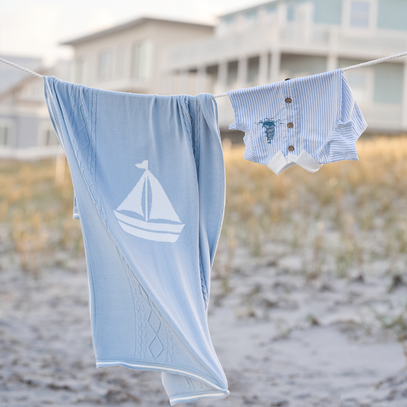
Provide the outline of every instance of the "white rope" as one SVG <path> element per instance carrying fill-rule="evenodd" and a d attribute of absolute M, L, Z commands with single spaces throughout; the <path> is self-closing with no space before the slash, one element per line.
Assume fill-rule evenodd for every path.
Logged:
<path fill-rule="evenodd" d="M 228 96 L 228 95 L 227 91 L 226 93 L 216 94 L 218 95 L 213 95 L 214 98 L 216 98 Z"/>
<path fill-rule="evenodd" d="M 342 71 L 346 71 L 359 68 L 381 63 L 394 59 L 402 57 L 407 56 L 407 52 L 401 53 L 386 57 L 359 64 L 343 68 L 342 67 Z M 44 76 L 37 73 L 7 60 L 0 58 L 0 61 L 37 77 L 42 78 Z M 227 92 L 219 94 L 213 95 L 214 98 L 224 97 L 229 96 Z"/>
<path fill-rule="evenodd" d="M 26 72 L 37 77 L 43 78 L 43 76 L 37 73 L 14 63 L 10 61 L 6 60 L 2 58 L 0 58 L 0 61 Z"/>
<path fill-rule="evenodd" d="M 386 57 L 374 60 L 364 63 L 359 64 L 344 68 L 342 68 L 342 71 L 346 71 L 359 68 L 368 66 L 376 64 L 381 63 L 394 59 L 399 58 L 405 56 L 407 56 L 407 52 L 402 52 L 404 53 L 401 53 Z"/>
<path fill-rule="evenodd" d="M 342 67 L 342 71 L 346 71 L 350 70 L 364 67 L 369 66 L 376 64 L 382 63 L 387 61 L 405 56 L 407 56 L 407 52 L 402 52 L 404 53 L 401 53 L 386 57 L 378 59 L 363 63 L 343 68 Z M 216 98 L 228 96 L 228 92 L 224 93 L 213 95 L 214 98 Z"/>

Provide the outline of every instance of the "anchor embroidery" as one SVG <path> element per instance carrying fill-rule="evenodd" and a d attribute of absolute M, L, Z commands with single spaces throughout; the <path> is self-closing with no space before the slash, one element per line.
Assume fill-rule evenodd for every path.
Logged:
<path fill-rule="evenodd" d="M 267 138 L 267 142 L 271 145 L 271 142 L 274 138 L 276 125 L 282 123 L 280 120 L 275 120 L 270 118 L 266 118 L 255 124 L 262 124 Z"/>

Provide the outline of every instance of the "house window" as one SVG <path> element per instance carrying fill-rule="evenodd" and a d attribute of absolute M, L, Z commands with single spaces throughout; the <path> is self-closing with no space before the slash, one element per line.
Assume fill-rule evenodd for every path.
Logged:
<path fill-rule="evenodd" d="M 152 63 L 152 42 L 149 40 L 144 40 L 133 44 L 132 51 L 132 67 L 131 69 L 132 73 L 132 77 L 138 80 L 146 81 L 150 79 L 151 75 Z"/>
<path fill-rule="evenodd" d="M 111 52 L 108 50 L 103 50 L 99 52 L 98 59 L 98 78 L 101 80 L 106 80 L 110 78 L 111 68 Z"/>
<path fill-rule="evenodd" d="M 307 24 L 311 24 L 313 20 L 314 8 L 314 4 L 308 2 L 297 6 L 295 12 L 295 20 L 299 23 Z"/>
<path fill-rule="evenodd" d="M 366 32 L 376 27 L 378 12 L 378 0 L 343 0 L 343 26 L 353 29 L 366 30 Z"/>
<path fill-rule="evenodd" d="M 237 82 L 238 76 L 238 61 L 230 61 L 232 62 L 228 62 L 227 67 L 227 81 L 226 81 L 228 86 L 232 86 Z"/>
<path fill-rule="evenodd" d="M 372 101 L 373 79 L 373 71 L 370 69 L 366 69 L 362 70 L 358 70 L 346 72 L 345 76 L 352 90 L 352 92 L 358 104 L 363 104 L 369 103 Z"/>
<path fill-rule="evenodd" d="M 59 142 L 54 130 L 49 128 L 44 131 L 44 145 L 47 146 L 58 145 L 59 143 Z"/>
<path fill-rule="evenodd" d="M 121 45 L 117 48 L 116 53 L 115 74 L 116 78 L 122 79 L 125 75 L 125 65 L 126 49 L 124 45 Z"/>
<path fill-rule="evenodd" d="M 256 83 L 258 79 L 259 69 L 260 58 L 259 57 L 256 57 L 248 59 L 247 72 L 247 83 L 250 84 L 254 84 Z"/>
<path fill-rule="evenodd" d="M 287 21 L 294 21 L 295 19 L 295 11 L 294 6 L 291 5 L 287 7 Z"/>
<path fill-rule="evenodd" d="M 227 16 L 222 18 L 223 22 L 227 25 L 231 25 L 235 23 L 235 17 L 233 14 L 232 16 Z"/>
<path fill-rule="evenodd" d="M 54 146 L 59 145 L 59 141 L 55 132 L 51 124 L 47 122 L 41 122 L 39 128 L 38 141 L 38 145 L 41 146 Z"/>
<path fill-rule="evenodd" d="M 267 13 L 271 13 L 269 14 L 276 13 L 278 11 L 277 6 L 276 4 L 270 4 L 266 6 L 266 9 Z"/>
<path fill-rule="evenodd" d="M 9 148 L 14 146 L 13 126 L 11 122 L 7 120 L 1 121 L 0 122 L 0 148 Z"/>
<path fill-rule="evenodd" d="M 1 126 L 0 127 L 0 146 L 4 147 L 8 147 L 10 142 L 10 128 L 7 126 L 3 126 L 5 125 Z"/>
<path fill-rule="evenodd" d="M 370 25 L 370 20 L 371 6 L 370 2 L 366 1 L 351 1 L 350 6 L 350 18 L 349 23 L 350 27 L 363 28 L 368 28 Z"/>
<path fill-rule="evenodd" d="M 250 10 L 245 12 L 245 16 L 246 20 L 252 21 L 257 19 L 258 12 L 257 9 L 253 9 L 255 10 Z"/>

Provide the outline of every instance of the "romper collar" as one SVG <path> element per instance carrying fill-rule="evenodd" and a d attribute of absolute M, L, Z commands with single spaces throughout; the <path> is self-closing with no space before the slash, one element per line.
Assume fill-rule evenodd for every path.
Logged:
<path fill-rule="evenodd" d="M 280 151 L 271 159 L 267 165 L 268 168 L 278 175 L 287 169 L 296 165 L 300 166 L 311 173 L 315 173 L 317 171 L 321 168 L 322 164 L 317 161 L 308 153 L 303 149 L 299 156 L 293 154 L 289 154 L 286 156 L 283 155 L 281 151 Z"/>

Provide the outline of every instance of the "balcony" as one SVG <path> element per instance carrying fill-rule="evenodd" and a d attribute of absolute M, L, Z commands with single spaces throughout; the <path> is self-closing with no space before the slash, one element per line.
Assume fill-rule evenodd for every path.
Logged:
<path fill-rule="evenodd" d="M 371 59 L 402 52 L 407 49 L 407 34 L 396 31 L 382 30 L 370 31 L 358 30 L 326 25 L 315 25 L 293 23 L 271 26 L 264 25 L 252 26 L 250 30 L 245 31 L 241 30 L 231 31 L 226 34 L 207 39 L 197 40 L 191 43 L 180 46 L 172 47 L 168 52 L 168 70 L 189 69 L 216 64 L 220 61 L 238 59 L 244 56 L 257 55 L 268 51 L 277 50 L 283 53 L 290 53 L 308 55 L 329 55 L 334 54 L 342 58 Z"/>
<path fill-rule="evenodd" d="M 213 37 L 175 47 L 168 51 L 167 77 L 173 77 L 171 93 L 192 93 L 209 92 L 215 94 L 238 88 L 242 88 L 275 82 L 289 76 L 296 77 L 338 68 L 340 60 L 366 61 L 407 51 L 407 33 L 395 31 L 383 30 L 370 31 L 333 26 L 289 23 L 283 25 L 259 24 L 243 30 L 241 26 Z M 407 129 L 407 83 L 403 92 L 403 104 L 374 104 L 372 96 L 367 104 L 363 98 L 355 96 L 368 123 L 370 131 L 398 131 Z M 219 126 L 224 130 L 234 121 L 233 112 L 228 98 L 218 98 Z M 304 72 L 290 73 L 286 59 L 292 56 L 298 59 L 297 65 L 301 66 L 303 57 L 308 57 L 308 61 L 304 63 Z M 251 60 L 256 60 L 255 79 L 250 82 L 248 73 Z M 404 68 L 404 81 L 407 82 L 407 68 Z M 372 75 L 372 90 L 374 79 Z"/>

